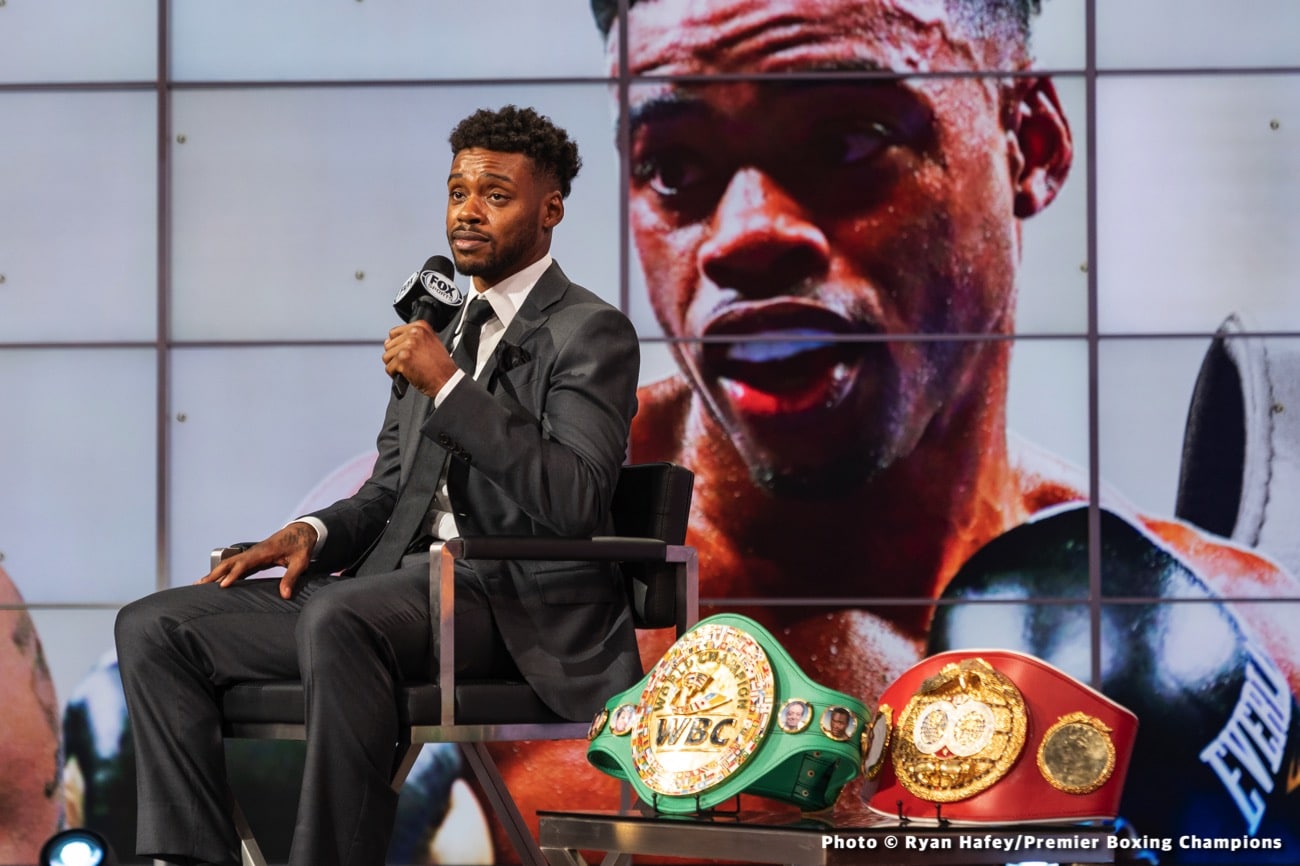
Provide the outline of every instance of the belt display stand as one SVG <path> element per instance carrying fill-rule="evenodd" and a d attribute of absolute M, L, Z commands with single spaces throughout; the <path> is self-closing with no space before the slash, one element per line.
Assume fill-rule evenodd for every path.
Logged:
<path fill-rule="evenodd" d="M 963 825 L 903 822 L 854 806 L 823 815 L 753 812 L 711 813 L 695 816 L 659 814 L 635 808 L 616 812 L 539 812 L 540 847 L 551 866 L 587 866 L 582 852 L 604 852 L 603 866 L 626 866 L 634 855 L 672 856 L 691 860 L 786 864 L 793 866 L 830 866 L 844 864 L 912 866 L 950 866 L 1038 861 L 1057 863 L 1115 863 L 1117 850 L 1108 843 L 1116 834 L 1112 823 L 989 825 Z"/>

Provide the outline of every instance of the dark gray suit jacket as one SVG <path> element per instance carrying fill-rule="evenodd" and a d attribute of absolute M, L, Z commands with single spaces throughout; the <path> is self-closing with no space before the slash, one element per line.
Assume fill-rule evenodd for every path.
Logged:
<path fill-rule="evenodd" d="M 316 566 L 331 571 L 347 568 L 362 559 L 384 529 L 417 460 L 460 460 L 469 467 L 465 501 L 452 501 L 461 534 L 581 537 L 610 533 L 609 508 L 620 466 L 625 459 L 629 426 L 635 411 L 640 349 L 634 328 L 622 313 L 572 281 L 553 263 L 535 285 L 476 381 L 466 376 L 431 415 L 429 398 L 414 389 L 389 402 L 373 474 L 354 495 L 314 514 L 329 530 Z M 630 686 L 642 675 L 628 603 L 617 568 L 591 563 L 477 563 L 495 617 L 516 664 L 540 697 L 560 715 L 574 719 L 589 718 L 607 697 Z M 453 322 L 440 334 L 448 343 Z"/>

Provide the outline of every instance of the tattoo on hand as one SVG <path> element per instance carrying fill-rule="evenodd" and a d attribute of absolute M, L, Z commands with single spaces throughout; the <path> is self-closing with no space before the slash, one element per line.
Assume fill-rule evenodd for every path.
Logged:
<path fill-rule="evenodd" d="M 295 545 L 307 547 L 309 549 L 314 546 L 316 539 L 316 530 L 307 524 L 296 523 L 291 526 L 291 538 Z"/>

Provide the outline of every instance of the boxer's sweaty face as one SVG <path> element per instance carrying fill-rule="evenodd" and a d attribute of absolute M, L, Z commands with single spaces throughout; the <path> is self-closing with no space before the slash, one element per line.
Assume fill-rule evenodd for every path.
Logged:
<path fill-rule="evenodd" d="M 812 495 L 859 481 L 905 457 L 949 404 L 981 385 L 965 372 L 987 343 L 885 337 L 1009 332 L 1019 243 L 1000 82 L 993 78 L 924 78 L 790 82 L 789 72 L 886 69 L 918 72 L 988 68 L 990 47 L 944 19 L 942 3 L 925 0 L 715 0 L 642 0 L 628 14 L 628 62 L 634 75 L 785 74 L 785 81 L 719 83 L 649 82 L 631 87 L 631 223 L 656 315 L 668 336 L 707 339 L 677 344 L 680 364 L 739 448 L 756 479 Z M 617 33 L 608 48 L 617 57 Z"/>

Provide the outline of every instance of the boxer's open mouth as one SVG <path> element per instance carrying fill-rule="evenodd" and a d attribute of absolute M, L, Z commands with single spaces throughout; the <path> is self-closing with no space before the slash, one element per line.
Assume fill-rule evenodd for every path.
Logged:
<path fill-rule="evenodd" d="M 719 382 L 733 406 L 740 412 L 753 415 L 787 415 L 834 407 L 849 393 L 858 360 L 862 358 L 861 345 L 842 338 L 855 330 L 849 322 L 824 308 L 806 303 L 784 301 L 766 305 L 731 310 L 710 322 L 704 332 L 707 337 L 719 338 L 731 335 L 745 338 L 732 342 L 709 342 L 704 348 L 702 363 L 707 374 Z"/>

